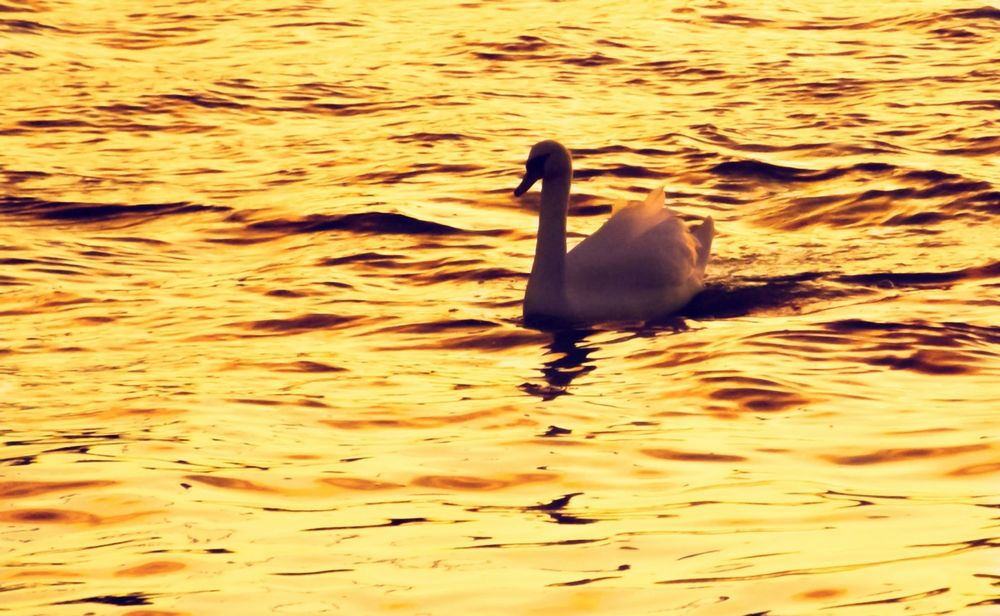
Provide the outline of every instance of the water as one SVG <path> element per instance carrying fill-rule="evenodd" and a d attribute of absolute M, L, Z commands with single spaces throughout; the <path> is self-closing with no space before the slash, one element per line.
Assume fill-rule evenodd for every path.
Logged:
<path fill-rule="evenodd" d="M 342 613 L 997 614 L 998 445 L 1000 140 L 999 8 L 977 1 L 465 3 L 63 2 L 4 0 L 0 3 L 2 324 L 0 390 L 3 394 L 0 610 L 18 614 L 60 614 Z M 579 237 L 601 225 L 613 200 L 638 198 L 661 183 L 682 216 L 713 215 L 718 229 L 707 289 L 679 318 L 660 324 L 611 324 L 555 333 L 523 328 L 519 308 L 534 246 L 537 194 L 512 198 L 531 144 L 556 137 L 573 149 L 577 169 L 570 229 Z"/>

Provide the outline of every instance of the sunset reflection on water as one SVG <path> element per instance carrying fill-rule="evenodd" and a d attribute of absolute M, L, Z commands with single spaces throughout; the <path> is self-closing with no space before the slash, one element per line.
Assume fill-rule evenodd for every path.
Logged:
<path fill-rule="evenodd" d="M 629 614 L 992 613 L 997 610 L 998 383 L 1000 359 L 997 241 L 1000 73 L 995 60 L 1000 8 L 974 2 L 694 3 L 535 2 L 342 4 L 103 3 L 2 1 L 0 8 L 2 242 L 0 370 L 4 455 L 0 457 L 0 608 L 18 614 L 403 613 Z M 523 327 L 520 305 L 534 249 L 538 195 L 511 198 L 532 142 L 555 138 L 572 148 L 575 168 L 569 244 L 598 228 L 618 200 L 637 199 L 664 184 L 670 205 L 689 221 L 711 214 L 718 228 L 705 292 L 674 319 L 547 332 Z"/>

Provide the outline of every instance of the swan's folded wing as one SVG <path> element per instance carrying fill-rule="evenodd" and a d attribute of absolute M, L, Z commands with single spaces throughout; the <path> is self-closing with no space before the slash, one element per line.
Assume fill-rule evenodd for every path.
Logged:
<path fill-rule="evenodd" d="M 635 240 L 676 214 L 663 206 L 664 200 L 662 188 L 658 188 L 650 193 L 644 202 L 632 202 L 619 210 L 591 235 L 587 237 L 571 250 L 570 258 L 585 262 L 595 262 L 608 255 L 622 250 Z"/>
<path fill-rule="evenodd" d="M 607 224 L 567 254 L 567 282 L 570 287 L 597 289 L 603 289 L 605 293 L 614 293 L 616 289 L 648 289 L 685 285 L 695 275 L 700 283 L 701 274 L 697 270 L 697 243 L 682 221 L 665 208 L 657 224 L 643 227 L 640 233 L 634 235 L 618 232 L 614 226 L 611 233 L 604 233 Z M 635 227 L 629 227 L 628 231 L 635 231 Z"/>

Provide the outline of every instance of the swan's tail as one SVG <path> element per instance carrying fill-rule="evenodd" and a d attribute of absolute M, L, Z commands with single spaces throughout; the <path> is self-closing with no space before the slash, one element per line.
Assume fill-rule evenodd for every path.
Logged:
<path fill-rule="evenodd" d="M 692 235 L 698 240 L 699 246 L 697 250 L 697 268 L 703 272 L 709 259 L 712 242 L 714 237 L 714 221 L 710 216 L 705 218 L 701 224 L 691 230 Z"/>

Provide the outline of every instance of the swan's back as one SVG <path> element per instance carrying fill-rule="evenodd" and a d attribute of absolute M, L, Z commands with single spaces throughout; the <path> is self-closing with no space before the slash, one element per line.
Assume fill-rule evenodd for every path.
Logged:
<path fill-rule="evenodd" d="M 585 320 L 647 319 L 678 311 L 703 287 L 704 273 L 714 232 L 714 226 L 710 217 L 692 232 L 670 209 L 664 207 L 664 196 L 661 188 L 652 191 L 644 202 L 630 205 L 619 211 L 600 228 L 568 253 L 566 267 L 567 294 L 571 310 L 577 318 Z"/>

